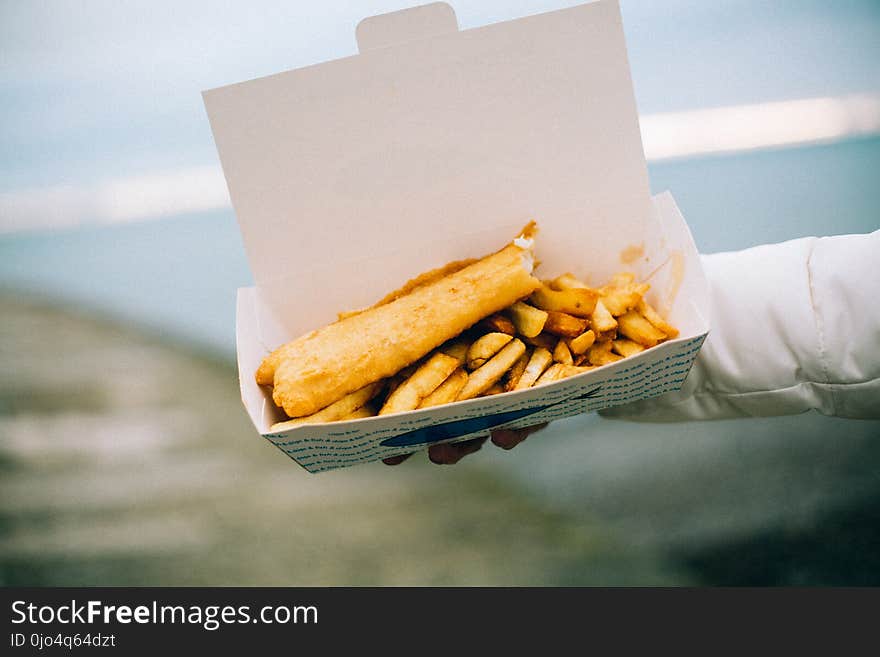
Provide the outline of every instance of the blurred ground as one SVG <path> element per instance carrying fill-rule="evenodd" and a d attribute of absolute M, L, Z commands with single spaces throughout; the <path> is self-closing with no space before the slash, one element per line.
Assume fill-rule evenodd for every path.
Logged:
<path fill-rule="evenodd" d="M 116 324 L 37 302 L 23 302 L 7 292 L 0 301 L 0 585 L 511 585 L 880 584 L 880 450 L 875 423 L 848 423 L 818 416 L 814 424 L 829 433 L 823 441 L 806 436 L 800 445 L 742 427 L 741 436 L 708 435 L 696 424 L 673 430 L 617 431 L 624 424 L 590 416 L 560 421 L 510 453 L 489 447 L 454 468 L 430 465 L 421 454 L 396 469 L 374 464 L 312 476 L 256 436 L 240 406 L 235 369 L 228 361 Z"/>
<path fill-rule="evenodd" d="M 672 584 L 692 581 L 650 552 L 628 550 L 606 531 L 543 507 L 522 489 L 500 480 L 478 462 L 442 469 L 419 458 L 396 469 L 377 464 L 312 476 L 256 435 L 241 407 L 233 364 L 168 344 L 118 325 L 7 297 L 0 299 L 0 585 L 343 585 Z"/>

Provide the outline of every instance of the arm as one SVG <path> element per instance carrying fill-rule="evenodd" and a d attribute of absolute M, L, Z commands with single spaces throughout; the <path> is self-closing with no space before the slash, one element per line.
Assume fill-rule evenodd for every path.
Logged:
<path fill-rule="evenodd" d="M 826 415 L 854 418 L 880 418 L 880 230 L 870 234 L 801 239 L 734 252 L 702 256 L 712 299 L 711 331 L 681 391 L 603 411 L 602 415 L 640 421 L 672 421 L 795 414 L 814 409 Z"/>

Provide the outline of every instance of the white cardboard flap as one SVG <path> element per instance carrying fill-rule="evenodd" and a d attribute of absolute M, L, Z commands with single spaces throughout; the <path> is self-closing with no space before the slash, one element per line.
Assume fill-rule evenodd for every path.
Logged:
<path fill-rule="evenodd" d="M 357 25 L 356 34 L 358 46 L 360 52 L 396 44 L 409 40 L 423 39 L 445 33 L 458 31 L 457 18 L 451 6 L 444 2 L 436 2 L 430 4 L 406 9 L 364 19 Z"/>
<path fill-rule="evenodd" d="M 607 272 L 619 270 L 618 253 L 629 244 L 642 242 L 652 208 L 635 104 L 617 1 L 603 1 L 466 31 L 445 31 L 419 12 L 395 21 L 369 19 L 360 25 L 363 54 L 204 92 L 204 99 L 257 287 L 339 263 L 339 274 L 325 285 L 342 286 L 353 274 L 345 264 L 393 252 L 400 272 L 411 276 L 447 261 L 432 251 L 431 244 L 460 240 L 462 256 L 468 253 L 466 236 L 476 230 L 495 230 L 535 218 L 541 226 L 540 257 L 545 263 L 570 263 L 574 245 L 589 258 L 584 271 Z M 421 25 L 418 36 L 433 36 L 375 48 L 401 39 L 400 25 Z M 375 289 L 361 290 L 358 297 L 378 299 L 389 290 L 377 276 Z M 325 317 L 341 309 L 336 298 L 309 309 Z M 427 9 L 434 18 L 445 10 Z"/>

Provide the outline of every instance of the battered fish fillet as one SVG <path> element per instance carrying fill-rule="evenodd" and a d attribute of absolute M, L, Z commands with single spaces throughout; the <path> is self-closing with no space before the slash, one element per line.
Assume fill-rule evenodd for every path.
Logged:
<path fill-rule="evenodd" d="M 411 292 L 415 289 L 431 283 L 449 274 L 454 273 L 472 264 L 478 260 L 472 258 L 470 259 L 461 260 L 451 262 L 441 267 L 425 272 L 414 278 L 408 281 L 399 289 L 392 292 L 370 307 L 377 307 L 391 302 Z M 363 312 L 366 308 L 360 310 L 340 312 L 337 319 L 342 319 Z"/>
<path fill-rule="evenodd" d="M 408 281 L 400 288 L 390 293 L 374 304 L 371 308 L 385 305 L 419 288 L 434 282 L 449 274 L 454 273 L 476 262 L 475 258 L 454 261 L 435 269 L 423 273 Z M 285 356 L 291 352 L 294 346 L 315 333 L 311 332 L 294 341 L 281 346 L 264 359 L 256 373 L 256 380 L 259 385 L 273 385 L 275 370 Z M 338 321 L 364 312 L 367 308 L 350 311 L 338 312 Z"/>
<path fill-rule="evenodd" d="M 531 275 L 534 264 L 531 248 L 534 228 L 531 224 L 518 239 L 501 250 L 455 272 L 416 288 L 390 302 L 348 317 L 298 338 L 270 355 L 257 372 L 257 383 L 264 383 L 273 370 L 273 400 L 292 418 L 310 415 L 350 393 L 378 380 L 391 376 L 484 318 L 528 296 L 540 286 L 540 281 Z"/>

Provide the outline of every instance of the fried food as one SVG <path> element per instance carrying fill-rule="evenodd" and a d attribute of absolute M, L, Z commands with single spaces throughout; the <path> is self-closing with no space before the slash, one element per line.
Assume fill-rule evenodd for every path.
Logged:
<path fill-rule="evenodd" d="M 456 339 L 441 346 L 439 350 L 447 355 L 456 359 L 460 365 L 464 365 L 467 359 L 467 353 L 470 347 L 469 341 L 462 339 Z"/>
<path fill-rule="evenodd" d="M 346 419 L 354 419 L 349 417 L 366 405 L 381 389 L 381 383 L 375 382 L 345 396 L 321 410 L 309 416 L 273 424 L 270 430 L 274 432 L 282 431 L 306 424 L 315 424 L 338 421 Z"/>
<path fill-rule="evenodd" d="M 512 336 L 505 333 L 492 332 L 484 335 L 475 341 L 467 351 L 466 361 L 468 370 L 474 370 L 480 367 L 513 339 Z"/>
<path fill-rule="evenodd" d="M 434 282 L 445 276 L 458 271 L 476 262 L 475 258 L 454 261 L 435 269 L 427 271 L 408 281 L 400 288 L 390 293 L 374 304 L 371 308 L 382 306 L 403 296 L 418 288 Z M 369 308 L 340 312 L 337 316 L 339 320 L 362 313 Z"/>
<path fill-rule="evenodd" d="M 380 410 L 379 415 L 408 411 L 417 408 L 425 397 L 429 395 L 453 373 L 459 366 L 458 360 L 441 352 L 436 352 L 429 358 L 407 379 L 398 386 L 388 397 Z"/>
<path fill-rule="evenodd" d="M 555 311 L 547 311 L 547 320 L 544 326 L 544 331 L 559 336 L 573 338 L 579 336 L 587 330 L 589 323 L 587 320 L 566 313 Z"/>
<path fill-rule="evenodd" d="M 377 414 L 375 408 L 369 403 L 340 419 L 339 421 L 346 421 L 374 416 Z"/>
<path fill-rule="evenodd" d="M 485 397 L 498 394 L 505 392 L 505 387 L 499 382 L 497 382 L 484 392 L 479 395 L 481 397 Z"/>
<path fill-rule="evenodd" d="M 599 293 L 603 303 L 613 317 L 617 317 L 636 307 L 650 286 L 645 283 L 639 284 L 635 283 L 635 275 L 631 273 L 620 273 L 613 276 L 609 284 L 599 289 Z"/>
<path fill-rule="evenodd" d="M 612 341 L 612 351 L 623 357 L 627 357 L 635 355 L 644 351 L 645 347 L 631 340 L 623 338 Z"/>
<path fill-rule="evenodd" d="M 554 361 L 562 364 L 571 365 L 573 364 L 573 360 L 571 352 L 566 342 L 561 338 L 557 343 L 554 349 L 553 356 Z"/>
<path fill-rule="evenodd" d="M 513 390 L 522 376 L 530 359 L 530 355 L 528 348 L 507 372 L 505 376 L 505 390 L 508 391 Z"/>
<path fill-rule="evenodd" d="M 553 290 L 580 289 L 587 289 L 590 287 L 571 273 L 564 273 L 546 284 Z"/>
<path fill-rule="evenodd" d="M 662 340 L 666 339 L 666 334 L 658 329 L 643 316 L 635 311 L 629 311 L 618 318 L 618 329 L 620 334 L 641 345 L 648 347 L 652 347 Z"/>
<path fill-rule="evenodd" d="M 501 379 L 505 373 L 525 352 L 526 348 L 524 343 L 518 339 L 514 339 L 487 362 L 476 370 L 470 373 L 468 381 L 457 397 L 458 400 L 466 400 L 480 395 Z"/>
<path fill-rule="evenodd" d="M 452 374 L 431 393 L 422 400 L 418 408 L 425 408 L 453 402 L 467 382 L 468 378 L 467 372 L 461 368 L 457 368 Z"/>
<path fill-rule="evenodd" d="M 558 363 L 554 363 L 548 367 L 540 377 L 535 381 L 534 386 L 540 385 L 553 382 L 561 378 L 565 370 L 565 365 Z"/>
<path fill-rule="evenodd" d="M 534 349 L 531 357 L 524 371 L 516 385 L 514 386 L 514 390 L 521 390 L 531 387 L 551 364 L 553 360 L 551 352 L 544 348 L 539 347 Z"/>
<path fill-rule="evenodd" d="M 563 367 L 560 378 L 564 378 L 575 375 L 590 371 L 596 369 L 596 366 L 585 366 L 567 365 L 563 365 Z"/>
<path fill-rule="evenodd" d="M 602 287 L 592 288 L 569 272 L 543 283 L 532 275 L 534 225 L 530 223 L 519 238 L 501 250 L 479 260 L 458 261 L 416 277 L 369 308 L 340 315 L 340 320 L 281 346 L 264 359 L 255 375 L 260 385 L 274 385 L 273 400 L 295 419 L 273 425 L 272 431 L 281 431 L 305 424 L 343 421 L 403 412 L 534 387 L 593 370 L 639 354 L 665 340 L 678 335 L 678 330 L 663 318 L 643 297 L 650 287 L 628 272 L 616 274 Z"/>
<path fill-rule="evenodd" d="M 664 320 L 662 316 L 645 300 L 641 299 L 636 307 L 639 313 L 645 317 L 656 328 L 665 334 L 669 338 L 673 338 L 679 334 L 679 330 Z"/>
<path fill-rule="evenodd" d="M 529 299 L 534 306 L 545 311 L 555 311 L 565 313 L 579 317 L 589 317 L 595 307 L 598 296 L 597 291 L 587 288 L 572 288 L 561 290 L 555 290 L 544 284 L 533 293 Z"/>
<path fill-rule="evenodd" d="M 604 365 L 619 361 L 623 358 L 616 354 L 612 353 L 612 343 L 609 339 L 605 341 L 597 342 L 587 351 L 587 357 L 588 361 L 591 365 L 598 366 Z"/>
<path fill-rule="evenodd" d="M 568 345 L 571 353 L 578 356 L 583 354 L 592 346 L 596 339 L 596 333 L 591 329 L 568 341 Z"/>
<path fill-rule="evenodd" d="M 513 323 L 518 333 L 527 338 L 533 338 L 541 333 L 543 329 L 548 317 L 547 313 L 534 307 L 522 302 L 515 302 L 508 310 Z"/>
<path fill-rule="evenodd" d="M 534 291 L 541 283 L 531 275 L 534 264 L 532 250 L 534 228 L 529 226 L 529 232 L 501 250 L 455 272 L 418 287 L 390 302 L 328 325 L 289 343 L 269 356 L 258 371 L 257 382 L 274 382 L 273 399 L 291 418 L 309 415 L 349 393 L 375 381 L 391 376 L 482 319 L 507 307 Z"/>
<path fill-rule="evenodd" d="M 512 336 L 516 335 L 517 329 L 511 320 L 500 313 L 497 313 L 483 320 L 478 324 L 479 328 L 488 332 L 496 332 L 505 333 Z"/>
<path fill-rule="evenodd" d="M 552 352 L 555 348 L 558 338 L 555 336 L 548 333 L 542 333 L 532 338 L 523 337 L 523 341 L 529 345 L 535 347 L 540 347 Z"/>
<path fill-rule="evenodd" d="M 590 317 L 591 329 L 598 335 L 604 335 L 617 329 L 618 325 L 612 314 L 605 305 L 605 298 L 597 300 L 594 310 Z"/>

